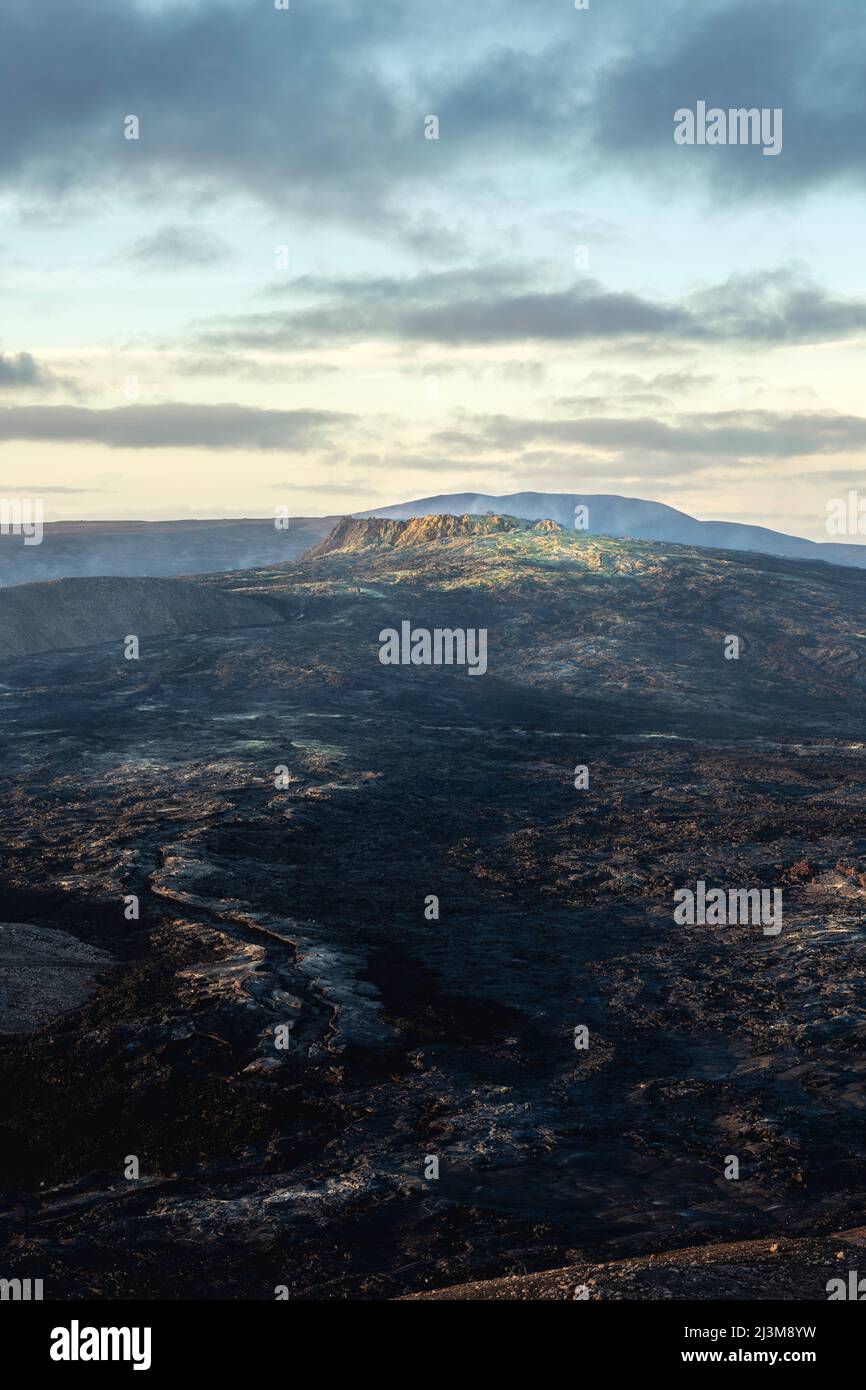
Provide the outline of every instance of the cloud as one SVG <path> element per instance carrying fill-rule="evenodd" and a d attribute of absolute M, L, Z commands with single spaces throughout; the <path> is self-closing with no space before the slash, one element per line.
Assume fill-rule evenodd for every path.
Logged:
<path fill-rule="evenodd" d="M 634 292 L 609 290 L 590 277 L 565 288 L 534 288 L 519 268 L 466 268 L 434 275 L 330 281 L 300 278 L 279 291 L 304 301 L 297 308 L 218 318 L 197 328 L 197 342 L 208 348 L 287 350 L 379 340 L 421 345 L 472 347 L 534 342 L 650 342 L 655 349 L 686 343 L 780 346 L 848 338 L 866 332 L 866 300 L 835 297 L 813 282 L 802 268 L 795 266 L 765 272 L 733 275 L 724 282 L 688 293 L 678 302 L 659 301 Z"/>
<path fill-rule="evenodd" d="M 862 101 L 862 60 L 866 23 L 862 0 L 717 0 L 703 5 L 665 0 L 657 24 L 646 24 L 646 4 L 625 0 L 602 16 L 578 14 L 561 0 L 505 0 L 468 7 L 447 0 L 430 14 L 401 0 L 296 4 L 283 13 L 257 0 L 194 0 L 156 5 L 112 0 L 39 0 L 5 0 L 0 73 L 0 179 L 61 191 L 88 184 L 149 190 L 171 183 L 186 194 L 241 193 L 318 218 L 381 226 L 383 215 L 419 234 L 418 206 L 406 206 L 406 185 L 435 208 L 453 175 L 470 171 L 502 186 L 524 166 L 570 174 L 594 156 L 600 170 L 614 157 L 619 168 L 708 181 L 722 192 L 768 194 L 817 186 L 842 175 L 862 184 L 866 115 Z M 700 99 L 721 106 L 784 107 L 784 150 L 772 161 L 750 147 L 684 148 L 673 144 L 673 112 Z M 427 112 L 440 116 L 442 139 L 425 142 L 422 123 Z M 141 118 L 141 140 L 125 141 L 121 124 L 128 113 Z"/>
<path fill-rule="evenodd" d="M 605 291 L 595 280 L 561 291 L 516 291 L 503 287 L 491 294 L 489 270 L 480 270 L 473 291 L 471 270 L 443 277 L 367 282 L 361 280 L 322 306 L 314 305 L 287 312 L 265 312 L 219 321 L 201 331 L 201 343 L 213 347 L 307 348 L 380 339 L 454 346 L 475 346 L 543 340 L 556 341 L 697 332 L 688 315 L 675 306 L 657 305 L 634 294 Z M 300 293 L 310 286 L 301 282 Z"/>
<path fill-rule="evenodd" d="M 233 404 L 206 405 L 181 403 L 166 403 L 101 409 L 66 406 L 20 406 L 0 408 L 0 440 L 35 440 L 47 442 L 92 442 L 110 447 L 137 449 L 170 447 L 215 449 L 244 449 L 304 452 L 326 442 L 333 428 L 350 423 L 352 416 L 326 411 L 261 409 Z"/>
<path fill-rule="evenodd" d="M 11 387 L 40 387 L 44 385 L 46 377 L 44 369 L 40 368 L 31 354 L 26 352 L 22 352 L 15 356 L 0 354 L 0 389 L 7 389 Z"/>
<path fill-rule="evenodd" d="M 139 239 L 120 259 L 128 259 L 149 268 L 168 270 L 217 265 L 233 258 L 234 253 L 228 243 L 208 229 L 191 226 L 167 225 L 152 235 Z"/>
<path fill-rule="evenodd" d="M 598 83 L 592 108 L 594 149 L 602 156 L 626 163 L 657 181 L 663 167 L 681 183 L 705 181 L 722 197 L 753 195 L 761 198 L 823 185 L 840 177 L 863 184 L 866 113 L 862 98 L 866 12 L 860 0 L 829 0 L 818 6 L 811 0 L 726 0 L 722 2 L 681 8 L 675 23 L 637 31 L 636 41 L 607 66 Z M 684 106 L 694 109 L 698 99 L 727 110 L 733 107 L 783 108 L 784 145 L 779 158 L 765 159 L 758 149 L 735 146 L 679 147 L 673 143 L 673 113 Z"/>
<path fill-rule="evenodd" d="M 339 372 L 340 368 L 334 363 L 312 361 L 308 362 L 267 361 L 225 353 L 188 357 L 181 356 L 172 359 L 171 370 L 177 374 L 194 377 L 228 376 L 266 382 L 301 383 Z"/>
<path fill-rule="evenodd" d="M 645 3 L 627 0 L 598 14 L 578 14 L 563 0 L 497 0 L 468 7 L 451 0 L 431 8 L 394 0 L 297 3 L 283 13 L 261 0 L 199 0 L 154 4 L 104 0 L 5 0 L 0 70 L 0 183 L 20 191 L 87 196 L 92 188 L 151 196 L 169 191 L 179 204 L 226 195 L 248 197 L 299 217 L 403 234 L 408 245 L 451 254 L 454 214 L 465 217 L 467 187 L 509 207 L 530 178 L 547 189 L 593 170 L 669 176 L 761 198 L 820 186 L 840 176 L 863 183 L 866 129 L 861 70 L 866 21 L 862 0 L 713 0 L 703 5 L 665 0 L 654 24 L 647 24 Z M 700 99 L 723 106 L 782 106 L 785 149 L 771 161 L 750 147 L 682 148 L 673 143 L 673 112 Z M 422 123 L 429 112 L 441 119 L 441 140 L 425 141 Z M 140 140 L 124 140 L 123 121 L 129 113 L 140 117 Z M 490 231 L 483 213 L 474 230 Z"/>
<path fill-rule="evenodd" d="M 677 395 L 682 395 L 711 386 L 717 379 L 713 373 L 700 372 L 684 369 L 655 373 L 648 378 L 635 373 L 624 373 L 595 369 L 587 374 L 580 385 L 604 388 L 606 395 L 620 395 L 624 393 L 649 392 Z"/>
<path fill-rule="evenodd" d="M 37 363 L 33 356 L 27 352 L 21 352 L 16 355 L 0 354 L 0 389 L 21 388 L 46 389 L 52 386 L 54 379 L 51 373 Z"/>
<path fill-rule="evenodd" d="M 4 0 L 4 41 L 0 53 L 0 183 L 63 194 L 89 186 L 150 196 L 170 188 L 176 198 L 241 194 L 304 215 L 376 223 L 393 194 L 395 177 L 424 174 L 423 115 L 388 74 L 386 52 L 400 26 L 399 0 L 379 0 L 371 7 L 338 0 L 323 4 L 297 4 L 284 13 L 254 0 L 197 0 L 154 6 L 110 0 L 41 0 L 36 12 L 29 0 Z M 123 138 L 126 115 L 139 117 L 139 140 Z"/>
<path fill-rule="evenodd" d="M 841 298 L 827 293 L 799 267 L 787 267 L 774 270 L 732 275 L 726 282 L 695 293 L 690 299 L 690 310 L 704 324 L 716 341 L 734 340 L 749 343 L 778 345 L 799 344 L 849 338 L 866 332 L 866 300 Z"/>
<path fill-rule="evenodd" d="M 455 252 L 462 229 L 454 227 L 454 179 L 469 178 L 476 193 L 479 164 L 491 185 L 514 176 L 516 164 L 537 169 L 541 147 L 573 162 L 576 131 L 587 130 L 597 33 L 560 0 L 533 0 L 531 15 L 522 0 L 481 0 L 428 7 L 399 0 L 329 0 L 324 5 L 300 0 L 281 12 L 268 0 L 186 0 L 155 4 L 132 0 L 39 0 L 5 0 L 3 45 L 0 51 L 0 182 L 26 192 L 73 195 L 90 188 L 149 197 L 167 192 L 188 205 L 223 195 L 248 197 L 296 216 L 402 234 L 406 243 L 433 256 Z M 439 142 L 424 139 L 424 119 L 432 112 L 442 122 Z M 140 119 L 140 139 L 125 140 L 122 126 L 128 114 Z"/>
<path fill-rule="evenodd" d="M 789 415 L 768 411 L 723 411 L 684 415 L 670 421 L 654 418 L 593 417 L 561 420 L 523 419 L 501 415 L 472 417 L 468 429 L 440 430 L 432 438 L 442 446 L 474 452 L 517 450 L 539 445 L 558 448 L 587 447 L 596 451 L 645 460 L 659 457 L 673 466 L 685 458 L 689 466 L 696 459 L 735 463 L 753 459 L 774 459 L 838 454 L 861 449 L 866 445 L 866 418 L 832 412 L 800 412 Z"/>
<path fill-rule="evenodd" d="M 77 386 L 71 379 L 57 375 L 44 365 L 40 363 L 29 352 L 21 351 L 17 355 L 0 353 L 0 392 L 10 390 L 23 390 L 38 393 L 49 393 L 65 389 L 77 394 Z"/>

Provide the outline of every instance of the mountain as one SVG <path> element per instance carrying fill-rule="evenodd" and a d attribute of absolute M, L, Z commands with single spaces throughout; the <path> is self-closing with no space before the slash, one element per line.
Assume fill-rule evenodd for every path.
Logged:
<path fill-rule="evenodd" d="M 761 527 L 730 522 L 701 521 L 665 504 L 640 499 L 601 494 L 519 492 L 501 496 L 472 493 L 441 495 L 357 513 L 361 517 L 373 516 L 406 519 L 434 513 L 471 514 L 507 514 L 528 519 L 550 518 L 571 529 L 575 528 L 575 510 L 579 505 L 588 508 L 588 530 L 594 534 L 655 540 L 720 549 L 740 550 L 798 558 L 820 559 L 841 565 L 866 567 L 866 544 L 818 543 Z"/>
<path fill-rule="evenodd" d="M 741 1290 L 826 1298 L 825 1236 L 862 1225 L 866 854 L 866 571 L 818 562 L 580 533 L 551 521 L 451 514 L 402 520 L 346 518 L 303 560 L 196 580 L 108 581 L 71 581 L 1 593 L 37 629 L 82 596 L 83 619 L 53 626 L 50 641 L 95 644 L 4 659 L 0 690 L 0 974 L 25 992 L 0 1044 L 0 1219 L 5 1277 L 40 1277 L 53 1298 L 267 1299 L 283 1284 L 293 1300 L 392 1297 L 519 1275 L 533 1297 L 595 1278 L 599 1293 L 732 1298 Z M 675 892 L 696 886 L 783 894 L 781 933 L 767 936 L 759 923 L 684 926 L 674 919 Z M 484 629 L 487 666 L 382 663 L 382 631 Z M 82 970 L 33 1008 L 34 956 L 59 972 L 61 954 Z M 171 635 L 149 637 L 142 662 L 120 660 L 117 633 L 141 628 L 148 616 Z M 856 1245 L 834 1235 L 833 1260 L 856 1261 Z M 140 1160 L 139 1180 L 124 1175 L 127 1153 Z M 739 1181 L 724 1179 L 729 1154 L 738 1157 Z"/>
<path fill-rule="evenodd" d="M 293 561 L 332 531 L 338 516 L 291 518 L 288 530 L 276 530 L 273 519 L 148 522 L 67 522 L 46 524 L 42 545 L 26 547 L 20 537 L 0 535 L 0 586 L 74 576 L 187 576 L 263 567 Z M 529 520 L 552 519 L 571 531 L 575 526 L 575 507 L 587 507 L 589 533 L 828 561 L 838 565 L 866 567 L 866 545 L 814 542 L 757 527 L 727 522 L 703 522 L 662 503 L 608 495 L 523 492 L 502 496 L 468 493 L 443 495 L 355 513 L 356 518 L 411 519 L 433 514 L 469 515 L 502 514 Z"/>
<path fill-rule="evenodd" d="M 296 635 L 323 621 L 340 648 L 333 660 L 342 684 L 369 665 L 370 645 L 380 630 L 408 620 L 419 626 L 484 629 L 489 633 L 490 678 L 540 701 L 578 697 L 605 701 L 611 715 L 629 726 L 652 713 L 661 728 L 695 721 L 715 709 L 715 719 L 776 728 L 806 717 L 827 728 L 852 728 L 866 684 L 866 638 L 859 618 L 866 600 L 866 575 L 854 568 L 653 541 L 616 539 L 567 529 L 554 521 L 498 516 L 444 514 L 407 519 L 343 517 L 301 560 L 276 566 L 189 579 L 69 579 L 0 589 L 0 647 L 8 658 L 121 641 L 128 633 L 144 637 L 290 624 Z M 722 641 L 736 634 L 744 650 L 741 661 L 725 661 Z"/>
<path fill-rule="evenodd" d="M 860 616 L 866 600 L 866 573 L 850 567 L 653 541 L 616 539 L 567 529 L 557 523 L 504 516 L 443 515 L 407 519 L 345 518 L 295 566 L 283 567 L 266 576 L 237 576 L 237 592 L 269 593 L 294 579 L 309 596 L 304 608 L 339 602 L 346 637 L 365 621 L 346 669 L 362 668 L 371 626 L 396 627 L 405 619 L 416 625 L 488 629 L 490 677 L 530 687 L 537 697 L 601 698 L 626 726 L 654 711 L 658 729 L 714 714 L 718 721 L 793 728 L 801 718 L 850 730 L 862 724 L 858 707 L 866 687 L 866 637 Z M 725 660 L 723 647 L 728 635 L 738 636 L 743 652 L 740 660 Z M 366 616 L 371 596 L 378 616 Z"/>

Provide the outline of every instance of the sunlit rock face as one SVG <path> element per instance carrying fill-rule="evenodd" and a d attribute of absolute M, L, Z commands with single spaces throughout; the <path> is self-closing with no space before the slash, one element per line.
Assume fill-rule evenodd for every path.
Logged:
<path fill-rule="evenodd" d="M 309 559 L 340 551 L 358 551 L 370 547 L 401 548 L 484 538 L 500 538 L 510 534 L 528 535 L 564 532 L 565 528 L 552 520 L 526 521 L 512 516 L 482 515 L 421 515 L 410 520 L 392 520 L 375 517 L 363 518 L 345 517 L 319 542 L 307 552 L 305 558 Z"/>

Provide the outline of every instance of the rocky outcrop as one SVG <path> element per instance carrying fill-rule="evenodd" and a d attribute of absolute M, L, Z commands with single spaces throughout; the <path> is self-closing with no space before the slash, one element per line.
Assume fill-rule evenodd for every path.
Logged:
<path fill-rule="evenodd" d="M 415 546 L 431 545 L 440 542 L 514 533 L 544 534 L 550 532 L 564 533 L 566 529 L 553 520 L 526 521 L 507 515 L 459 515 L 435 514 L 404 520 L 395 520 L 383 518 L 342 518 L 328 535 L 309 550 L 304 558 L 314 558 L 338 551 L 359 551 L 372 547 L 405 548 Z"/>

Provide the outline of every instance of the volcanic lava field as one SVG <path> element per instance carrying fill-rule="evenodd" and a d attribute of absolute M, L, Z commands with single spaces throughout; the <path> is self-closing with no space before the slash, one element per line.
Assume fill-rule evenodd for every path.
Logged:
<path fill-rule="evenodd" d="M 423 519 L 422 523 L 343 523 L 303 561 L 200 579 L 203 630 L 143 636 L 137 662 L 99 625 L 96 589 L 75 591 L 95 626 L 87 645 L 19 653 L 0 672 L 0 923 L 0 974 L 12 1012 L 0 1021 L 0 1236 L 5 1274 L 44 1279 L 46 1298 L 275 1298 L 389 1298 L 570 1267 L 706 1252 L 713 1298 L 738 1295 L 712 1251 L 741 1242 L 811 1242 L 785 1297 L 823 1298 L 833 1234 L 860 1226 L 866 1161 L 864 902 L 866 895 L 866 632 L 862 631 L 866 573 L 827 564 L 588 537 L 502 518 Z M 378 632 L 403 621 L 488 629 L 489 672 L 476 680 L 459 668 L 383 667 Z M 675 925 L 673 892 L 700 879 L 717 886 L 782 888 L 784 930 Z M 53 584 L 30 591 L 27 625 L 58 602 Z M 176 580 L 159 580 L 168 631 Z M 726 635 L 742 636 L 740 660 L 724 660 Z M 51 996 L 33 988 L 50 957 Z M 739 1180 L 725 1179 L 726 1156 L 739 1156 Z M 129 633 L 142 596 L 127 592 Z M 575 766 L 588 767 L 589 787 L 575 788 Z M 760 1298 L 762 1255 L 747 1295 Z M 589 1048 L 574 1048 L 577 1027 L 589 1028 Z M 275 1028 L 286 1025 L 291 1044 L 275 1048 Z"/>

